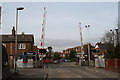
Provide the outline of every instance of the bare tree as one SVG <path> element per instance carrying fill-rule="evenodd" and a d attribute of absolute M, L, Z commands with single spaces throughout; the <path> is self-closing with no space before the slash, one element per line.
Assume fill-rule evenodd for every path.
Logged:
<path fill-rule="evenodd" d="M 107 31 L 101 39 L 101 41 L 105 43 L 109 43 L 113 44 L 114 42 L 114 32 Z"/>
<path fill-rule="evenodd" d="M 118 39 L 119 33 L 116 31 L 119 29 L 114 29 L 116 30 L 107 31 L 101 39 L 102 43 L 103 41 L 104 43 L 107 47 L 106 56 L 106 58 L 114 59 L 118 58 L 116 59 L 120 58 L 119 55 L 120 55 L 119 50 Z"/>

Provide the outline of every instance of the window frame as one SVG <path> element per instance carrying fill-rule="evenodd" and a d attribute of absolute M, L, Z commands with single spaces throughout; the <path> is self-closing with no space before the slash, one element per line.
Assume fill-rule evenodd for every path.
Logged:
<path fill-rule="evenodd" d="M 26 44 L 25 43 L 21 43 L 18 45 L 18 49 L 21 50 L 25 50 L 26 48 Z"/>

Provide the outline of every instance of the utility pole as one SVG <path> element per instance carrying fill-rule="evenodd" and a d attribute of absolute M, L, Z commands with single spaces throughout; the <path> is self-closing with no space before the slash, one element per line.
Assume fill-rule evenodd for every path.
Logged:
<path fill-rule="evenodd" d="M 1 32 L 1 16 L 2 12 L 1 11 L 2 11 L 2 7 L 0 6 L 0 34 Z M 2 58 L 2 54 L 0 54 L 0 66 L 2 66 Z M 0 69 L 0 79 L 2 79 L 2 67 Z M 2 44 L 0 44 L 0 53 L 2 53 Z M 0 43 L 2 43 L 2 36 L 0 36 Z"/>
<path fill-rule="evenodd" d="M 2 16 L 1 18 L 2 14 L 2 7 L 0 5 L 0 28 L 1 30 L 1 26 L 2 20 L 1 22 L 2 18 L 1 20 Z"/>
<path fill-rule="evenodd" d="M 79 23 L 80 32 L 80 36 L 81 48 L 80 46 L 81 53 L 80 53 L 81 65 L 84 65 L 84 54 L 83 47 L 83 43 L 82 32 L 81 27 L 81 23 Z"/>

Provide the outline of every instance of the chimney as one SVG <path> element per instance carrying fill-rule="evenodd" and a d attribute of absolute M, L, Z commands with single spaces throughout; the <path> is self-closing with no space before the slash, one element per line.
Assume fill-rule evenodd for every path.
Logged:
<path fill-rule="evenodd" d="M 20 33 L 24 36 L 25 33 L 24 32 Z"/>
<path fill-rule="evenodd" d="M 15 36 L 15 27 L 13 26 L 12 32 L 12 36 Z"/>

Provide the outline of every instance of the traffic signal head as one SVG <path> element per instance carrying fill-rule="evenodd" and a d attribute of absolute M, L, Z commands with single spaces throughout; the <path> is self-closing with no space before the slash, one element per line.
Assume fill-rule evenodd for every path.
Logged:
<path fill-rule="evenodd" d="M 94 53 L 99 53 L 100 51 L 95 49 L 90 51 Z"/>
<path fill-rule="evenodd" d="M 94 53 L 96 53 L 96 48 L 95 50 L 90 50 Z"/>
<path fill-rule="evenodd" d="M 39 49 L 39 53 L 46 53 L 47 52 L 46 49 Z"/>

